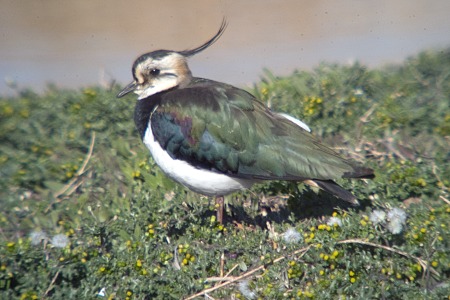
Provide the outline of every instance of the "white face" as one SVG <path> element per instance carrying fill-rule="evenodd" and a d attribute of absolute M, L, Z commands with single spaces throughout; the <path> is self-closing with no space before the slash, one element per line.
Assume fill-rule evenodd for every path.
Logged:
<path fill-rule="evenodd" d="M 175 87 L 181 84 L 190 78 L 191 74 L 188 68 L 185 57 L 175 52 L 164 57 L 156 59 L 149 58 L 137 66 L 135 70 L 136 86 L 134 91 L 138 96 L 138 100 L 143 99 L 155 94 Z"/>

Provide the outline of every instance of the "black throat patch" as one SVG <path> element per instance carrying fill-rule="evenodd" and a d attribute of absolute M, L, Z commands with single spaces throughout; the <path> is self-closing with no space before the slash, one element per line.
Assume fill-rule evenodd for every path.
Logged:
<path fill-rule="evenodd" d="M 161 93 L 156 94 L 141 100 L 137 100 L 134 113 L 134 119 L 136 127 L 139 133 L 142 140 L 143 140 L 146 130 L 148 126 L 150 115 L 156 106 L 160 103 L 161 97 Z"/>

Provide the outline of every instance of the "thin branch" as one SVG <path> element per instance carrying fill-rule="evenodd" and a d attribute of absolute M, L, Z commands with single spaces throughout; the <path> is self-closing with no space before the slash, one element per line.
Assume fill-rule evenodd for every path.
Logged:
<path fill-rule="evenodd" d="M 209 299 L 214 300 L 216 299 L 206 294 L 205 295 L 205 299 Z"/>
<path fill-rule="evenodd" d="M 47 296 L 49 292 L 53 289 L 55 281 L 56 281 L 57 277 L 58 277 L 61 270 L 62 269 L 59 269 L 54 276 L 49 286 L 45 292 L 43 296 L 43 298 Z"/>
<path fill-rule="evenodd" d="M 92 132 L 92 134 L 89 149 L 88 151 L 81 167 L 75 175 L 66 185 L 62 187 L 59 191 L 55 192 L 54 196 L 55 200 L 51 202 L 45 210 L 45 213 L 47 213 L 58 198 L 65 194 L 65 195 L 69 195 L 73 193 L 83 182 L 79 181 L 81 177 L 84 173 L 87 166 L 92 156 L 96 137 L 95 132 Z"/>
<path fill-rule="evenodd" d="M 225 278 L 229 277 L 229 276 L 232 272 L 232 271 L 238 267 L 240 265 L 238 264 L 235 265 L 231 268 L 229 272 L 227 272 L 227 275 L 226 273 Z"/>
<path fill-rule="evenodd" d="M 230 285 L 236 282 L 244 279 L 251 276 L 253 274 L 266 268 L 266 265 L 262 265 L 239 276 L 231 277 L 227 276 L 239 265 L 235 265 L 225 277 L 211 277 L 204 280 L 210 282 L 219 281 L 217 282 L 225 281 L 211 288 L 205 289 L 184 299 L 189 300 L 202 296 L 219 289 Z M 430 272 L 437 276 L 440 276 L 438 272 L 428 265 L 428 262 L 420 258 L 403 251 L 397 249 L 382 245 L 370 242 L 360 239 L 348 239 L 346 240 L 338 241 L 337 244 L 357 244 L 369 246 L 382 249 L 388 251 L 395 253 L 408 258 L 416 260 L 421 266 L 425 272 L 429 271 Z M 292 254 L 279 257 L 273 260 L 272 264 L 277 263 L 285 259 L 290 256 L 301 254 L 301 256 L 305 255 L 306 253 L 313 245 L 309 245 L 308 247 L 302 248 L 295 251 Z"/>
<path fill-rule="evenodd" d="M 449 200 L 443 196 L 442 195 L 438 197 L 445 202 L 450 205 L 450 200 Z"/>
<path fill-rule="evenodd" d="M 435 177 L 438 181 L 441 186 L 441 190 L 444 192 L 448 191 L 449 189 L 443 182 L 440 177 L 438 173 L 437 167 L 435 163 L 433 161 L 432 167 L 432 171 L 435 176 Z M 450 204 L 450 203 L 444 200 L 446 202 L 449 204 Z"/>
<path fill-rule="evenodd" d="M 195 294 L 190 296 L 187 298 L 184 299 L 186 300 L 190 300 L 195 298 L 206 294 L 226 286 L 231 285 L 231 284 L 244 279 L 252 275 L 257 272 L 266 268 L 266 265 L 262 265 L 241 275 L 233 278 L 233 279 L 210 288 L 202 290 L 201 292 Z M 295 251 L 290 255 L 289 256 L 300 254 L 304 255 L 311 247 L 312 246 L 307 246 L 309 247 L 302 248 Z M 288 256 L 287 254 L 286 256 L 282 256 L 275 259 L 272 263 L 273 264 L 277 263 L 287 258 Z"/>
<path fill-rule="evenodd" d="M 425 272 L 428 269 L 434 274 L 438 276 L 440 274 L 431 267 L 428 267 L 428 263 L 424 260 L 418 257 L 412 255 L 406 252 L 386 246 L 378 244 L 373 243 L 359 239 L 347 239 L 349 240 L 345 240 L 337 242 L 339 244 L 359 244 L 374 247 L 383 249 L 415 260 L 421 265 Z"/>
<path fill-rule="evenodd" d="M 224 271 L 225 258 L 224 257 L 224 252 L 221 253 L 220 262 L 220 276 L 223 277 Z"/>
<path fill-rule="evenodd" d="M 236 269 L 239 265 L 240 264 L 235 264 L 225 276 L 214 277 L 210 277 L 205 280 L 205 282 L 216 282 L 229 281 L 234 279 L 236 277 L 232 276 L 229 276 L 235 268 Z"/>
<path fill-rule="evenodd" d="M 373 105 L 369 108 L 370 109 L 366 111 L 363 116 L 360 117 L 360 121 L 363 123 L 365 123 L 369 122 L 369 118 L 373 113 L 377 107 L 378 105 L 379 104 L 375 104 Z"/>
<path fill-rule="evenodd" d="M 207 277 L 209 278 L 205 279 L 205 282 L 224 282 L 236 280 L 234 279 L 237 277 L 233 276 L 226 277 L 222 277 L 218 276 L 220 277 Z"/>
<path fill-rule="evenodd" d="M 73 179 L 61 189 L 54 194 L 55 198 L 57 198 L 66 192 L 78 179 L 85 171 L 85 169 L 87 166 L 92 156 L 96 137 L 95 132 L 92 132 L 91 140 L 89 149 L 81 167 L 75 175 Z"/>

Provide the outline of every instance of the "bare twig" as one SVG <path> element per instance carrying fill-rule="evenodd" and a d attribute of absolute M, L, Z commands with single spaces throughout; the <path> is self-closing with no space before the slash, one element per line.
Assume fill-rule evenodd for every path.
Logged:
<path fill-rule="evenodd" d="M 205 280 L 205 282 L 216 282 L 229 281 L 234 279 L 236 277 L 232 276 L 229 276 L 234 270 L 235 269 L 239 266 L 239 264 L 235 264 L 225 276 L 215 277 L 210 277 Z"/>
<path fill-rule="evenodd" d="M 365 123 L 369 122 L 369 118 L 373 113 L 377 107 L 378 105 L 379 104 L 375 104 L 373 105 L 369 108 L 370 109 L 366 111 L 362 117 L 360 117 L 360 121 L 363 123 Z"/>
<path fill-rule="evenodd" d="M 258 267 L 232 279 L 213 287 L 206 289 L 205 289 L 200 292 L 190 296 L 187 298 L 185 298 L 185 300 L 189 300 L 206 294 L 226 286 L 231 285 L 231 284 L 244 279 L 252 275 L 257 272 L 266 268 L 266 265 L 262 265 Z M 311 244 L 310 246 L 299 249 L 293 252 L 290 256 L 293 255 L 302 254 L 302 256 L 311 248 Z M 287 256 L 282 256 L 275 259 L 272 263 L 274 264 L 287 258 L 289 256 L 285 255 Z"/>
<path fill-rule="evenodd" d="M 85 171 L 86 167 L 92 156 L 93 151 L 96 137 L 95 132 L 92 132 L 91 140 L 89 149 L 81 167 L 75 175 L 73 179 L 61 189 L 54 194 L 55 198 L 57 198 L 65 193 L 78 179 Z"/>
<path fill-rule="evenodd" d="M 449 190 L 449 188 L 444 184 L 439 175 L 438 172 L 436 164 L 433 161 L 432 170 L 432 171 L 439 183 L 441 187 L 441 192 L 446 195 Z M 450 205 L 450 200 L 445 197 L 442 195 L 440 195 L 439 198 L 449 205 Z"/>
<path fill-rule="evenodd" d="M 54 193 L 54 198 L 55 200 L 51 202 L 45 210 L 46 214 L 50 209 L 57 199 L 63 195 L 70 195 L 83 183 L 80 179 L 82 175 L 83 175 L 90 160 L 92 156 L 96 137 L 95 132 L 92 132 L 92 134 L 89 149 L 81 167 L 72 179 L 64 186 L 61 189 Z"/>
<path fill-rule="evenodd" d="M 238 264 L 237 264 L 233 266 L 230 270 L 225 276 L 225 278 L 229 276 L 232 272 L 232 271 L 238 267 L 240 265 Z"/>
<path fill-rule="evenodd" d="M 223 277 L 219 277 L 215 276 L 217 277 L 209 277 L 204 281 L 207 282 L 221 282 L 232 281 L 236 278 L 235 276 L 231 276 L 227 277 L 228 276 Z"/>
<path fill-rule="evenodd" d="M 440 177 L 438 173 L 436 164 L 433 161 L 432 167 L 432 171 L 442 188 L 442 190 L 446 191 L 450 190 L 448 188 L 443 182 Z"/>
<path fill-rule="evenodd" d="M 228 275 L 239 265 L 235 265 L 224 277 L 211 277 L 205 280 L 211 282 L 219 282 L 223 281 L 224 282 L 215 286 L 201 291 L 184 299 L 189 300 L 202 296 L 219 289 L 230 285 L 236 282 L 244 279 L 253 275 L 253 274 L 266 268 L 266 265 L 262 265 L 239 276 L 229 277 Z M 360 239 L 348 239 L 337 242 L 337 244 L 358 244 L 378 248 L 395 253 L 408 258 L 416 260 L 420 264 L 424 271 L 424 273 L 430 272 L 437 276 L 440 276 L 439 273 L 430 266 L 427 261 L 403 251 L 386 246 L 370 242 Z M 275 264 L 285 259 L 290 256 L 301 254 L 302 257 L 313 245 L 296 250 L 292 254 L 278 257 L 271 263 Z"/>
<path fill-rule="evenodd" d="M 225 261 L 224 252 L 221 253 L 220 262 L 220 276 L 223 277 L 224 271 L 224 267 Z"/>
<path fill-rule="evenodd" d="M 445 202 L 450 205 L 450 200 L 449 200 L 443 196 L 442 195 L 438 197 Z"/>
<path fill-rule="evenodd" d="M 45 292 L 43 296 L 44 299 L 52 289 L 53 289 L 55 281 L 56 281 L 57 277 L 58 277 L 61 270 L 62 269 L 59 269 L 54 276 L 49 286 Z"/>
<path fill-rule="evenodd" d="M 424 260 L 418 257 L 412 255 L 403 251 L 386 246 L 369 242 L 364 240 L 358 239 L 349 239 L 347 240 L 339 241 L 338 244 L 359 244 L 374 247 L 383 249 L 415 260 L 419 263 L 424 270 L 425 271 L 429 269 L 430 272 L 438 276 L 439 276 L 439 273 L 433 269 L 434 268 L 428 266 L 428 263 Z"/>
<path fill-rule="evenodd" d="M 363 133 L 363 128 L 364 124 L 370 122 L 369 118 L 373 113 L 377 107 L 379 105 L 377 104 L 373 104 L 364 114 L 364 115 L 359 118 L 359 122 L 360 121 L 357 125 L 357 140 L 359 140 L 359 142 L 357 148 L 358 149 L 362 149 L 362 145 L 363 145 L 365 141 L 364 140 L 362 137 Z"/>

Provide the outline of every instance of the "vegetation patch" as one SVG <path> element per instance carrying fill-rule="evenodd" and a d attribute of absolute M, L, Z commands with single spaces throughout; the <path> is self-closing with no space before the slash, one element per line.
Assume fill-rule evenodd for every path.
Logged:
<path fill-rule="evenodd" d="M 217 224 L 213 200 L 188 191 L 163 175 L 140 140 L 132 119 L 135 102 L 134 96 L 115 99 L 119 87 L 93 87 L 80 90 L 64 90 L 51 86 L 41 96 L 30 90 L 16 90 L 16 96 L 0 98 L 0 298 L 9 299 L 181 299 L 208 298 L 217 299 L 446 299 L 450 293 L 449 277 L 450 273 L 450 48 L 439 51 L 426 51 L 408 59 L 401 65 L 370 69 L 358 63 L 343 65 L 323 63 L 312 71 L 297 71 L 286 77 L 278 77 L 266 70 L 262 81 L 249 90 L 276 111 L 285 112 L 301 119 L 311 127 L 313 134 L 342 153 L 374 169 L 377 178 L 365 181 L 338 181 L 360 199 L 360 207 L 351 207 L 336 198 L 299 183 L 285 182 L 269 182 L 226 198 L 226 215 L 224 224 Z"/>

